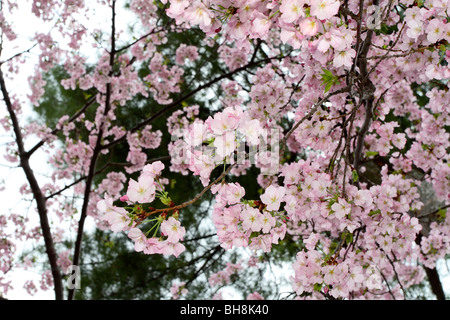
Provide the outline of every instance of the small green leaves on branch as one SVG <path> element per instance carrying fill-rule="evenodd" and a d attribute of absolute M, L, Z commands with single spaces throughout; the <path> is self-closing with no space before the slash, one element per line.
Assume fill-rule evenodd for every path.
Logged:
<path fill-rule="evenodd" d="M 339 85 L 340 83 L 339 78 L 329 71 L 329 70 L 322 68 L 322 69 L 324 73 L 321 74 L 322 81 L 321 85 L 324 85 L 325 87 L 324 93 L 325 91 L 325 93 L 329 91 L 333 85 Z"/>

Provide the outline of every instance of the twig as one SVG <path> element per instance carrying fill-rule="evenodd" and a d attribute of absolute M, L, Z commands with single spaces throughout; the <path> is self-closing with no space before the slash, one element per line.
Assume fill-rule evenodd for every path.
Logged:
<path fill-rule="evenodd" d="M 345 87 L 343 88 L 335 91 L 327 95 L 314 104 L 304 117 L 301 119 L 289 130 L 280 143 L 281 143 L 282 146 L 280 150 L 280 156 L 284 156 L 283 155 L 285 151 L 287 141 L 290 136 L 302 123 L 313 115 L 321 105 L 324 102 L 334 95 L 346 92 L 349 90 L 349 87 Z"/>
<path fill-rule="evenodd" d="M 68 123 L 70 123 L 74 121 L 86 111 L 88 107 L 92 105 L 95 102 L 97 93 L 96 93 L 88 99 L 83 107 L 68 119 Z M 29 157 L 35 152 L 42 146 L 43 146 L 46 141 L 47 140 L 42 140 L 39 142 L 28 151 L 26 153 L 27 157 Z M 56 128 L 52 130 L 50 134 L 55 136 L 58 132 L 62 131 L 62 127 L 60 130 Z"/>
<path fill-rule="evenodd" d="M 194 203 L 202 197 L 206 191 L 207 191 L 213 186 L 221 181 L 231 170 L 236 164 L 237 163 L 234 163 L 229 166 L 222 174 L 207 186 L 198 194 L 192 199 L 179 205 L 178 205 L 171 207 L 159 209 L 154 210 L 145 214 L 146 218 L 147 217 L 154 214 L 162 212 L 167 212 L 175 210 L 178 210 L 188 206 Z"/>
<path fill-rule="evenodd" d="M 0 61 L 0 66 L 5 63 L 13 59 L 26 53 L 29 53 L 33 48 L 37 46 L 38 43 L 36 42 L 35 44 L 28 49 L 18 53 L 3 61 Z"/>

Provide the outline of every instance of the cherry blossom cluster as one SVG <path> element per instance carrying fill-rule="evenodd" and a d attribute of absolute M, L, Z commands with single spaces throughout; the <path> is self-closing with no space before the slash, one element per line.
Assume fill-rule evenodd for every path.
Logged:
<path fill-rule="evenodd" d="M 189 126 L 198 121 L 199 109 L 199 105 L 195 105 L 191 106 L 187 106 L 182 109 L 175 111 L 167 120 L 168 133 L 172 136 L 172 141 L 168 145 L 168 150 L 171 157 L 170 170 L 174 172 L 178 172 L 184 175 L 189 174 L 189 165 L 187 161 L 184 161 L 185 157 L 185 148 L 186 144 L 183 138 L 184 132 Z"/>
<path fill-rule="evenodd" d="M 146 149 L 154 149 L 158 148 L 161 142 L 162 132 L 158 130 L 156 131 L 152 131 L 152 125 L 147 125 L 141 131 L 127 134 L 127 140 L 129 147 L 129 151 L 127 157 L 127 161 L 132 165 L 126 168 L 126 172 L 130 173 L 141 170 L 145 166 L 147 159 L 147 154 L 143 151 Z"/>
<path fill-rule="evenodd" d="M 268 118 L 272 126 L 284 115 L 283 109 L 286 108 L 289 101 L 289 89 L 284 86 L 282 81 L 280 81 L 280 77 L 276 76 L 275 70 L 274 70 L 277 65 L 269 64 L 264 67 L 258 69 L 253 79 L 253 83 L 249 95 L 252 101 L 248 106 L 249 112 L 253 118 L 258 119 L 265 124 Z"/>
<path fill-rule="evenodd" d="M 401 212 L 420 209 L 419 194 L 411 179 L 404 179 L 401 174 L 388 175 L 386 166 L 382 172 L 384 177 L 382 185 L 360 190 L 354 186 L 347 186 L 347 197 L 342 197 L 341 192 L 333 183 L 329 175 L 321 172 L 317 162 L 300 161 L 284 166 L 281 171 L 284 178 L 284 187 L 286 195 L 281 197 L 287 217 L 287 232 L 304 243 L 305 249 L 297 255 L 297 261 L 294 265 L 295 275 L 293 279 L 296 292 L 300 296 L 306 293 L 314 295 L 319 292 L 338 298 L 346 298 L 384 288 L 383 277 L 392 276 L 393 270 L 390 262 L 399 259 L 409 260 L 418 259 L 419 253 L 414 245 L 414 239 L 422 228 L 417 219 Z M 416 267 L 404 271 L 402 283 L 419 283 L 423 275 Z M 327 230 L 336 230 L 337 244 L 321 234 Z M 279 200 L 272 196 L 265 202 L 269 207 L 272 201 L 275 208 L 279 207 Z M 364 249 L 356 250 L 352 241 L 356 241 L 358 247 Z M 352 269 L 359 264 L 357 272 Z M 269 186 L 266 192 L 276 187 Z M 346 243 L 346 249 L 342 247 L 342 242 Z M 379 260 L 374 261 L 375 252 Z M 358 234 L 358 240 L 353 238 Z"/>
<path fill-rule="evenodd" d="M 172 102 L 172 100 L 169 95 L 173 93 L 179 92 L 179 86 L 181 77 L 185 71 L 182 68 L 176 65 L 171 67 L 169 70 L 168 66 L 164 63 L 164 58 L 162 54 L 156 52 L 151 60 L 149 66 L 150 74 L 143 78 L 148 88 L 148 89 L 156 101 L 161 104 L 168 104 Z"/>
<path fill-rule="evenodd" d="M 225 108 L 226 107 L 230 107 L 238 105 L 242 105 L 244 101 L 244 97 L 242 93 L 242 88 L 237 81 L 228 81 L 226 82 L 222 82 L 221 86 L 224 91 L 224 97 L 222 102 Z"/>
<path fill-rule="evenodd" d="M 448 214 L 443 222 L 432 222 L 431 230 L 428 236 L 422 238 L 421 243 L 421 253 L 420 260 L 423 264 L 429 268 L 435 268 L 437 260 L 444 258 L 449 252 L 450 237 L 448 235 L 449 219 Z"/>
<path fill-rule="evenodd" d="M 236 41 L 241 46 L 246 46 L 245 40 L 255 38 L 266 39 L 271 28 L 280 28 L 280 37 L 283 42 L 291 45 L 295 50 L 307 45 L 316 47 L 315 59 L 322 61 L 331 53 L 334 57 L 333 63 L 335 67 L 350 67 L 352 58 L 357 54 L 351 45 L 354 35 L 350 30 L 346 28 L 337 16 L 341 2 L 333 0 L 312 1 L 304 0 L 264 1 L 263 2 L 242 0 L 218 1 L 198 1 L 169 1 L 170 5 L 166 13 L 180 24 L 185 22 L 191 25 L 197 25 L 207 34 L 212 35 L 222 30 L 232 40 Z"/>
<path fill-rule="evenodd" d="M 157 18 L 156 11 L 157 13 L 157 7 L 155 3 L 143 0 L 132 0 L 130 3 L 130 10 L 137 15 L 142 25 L 143 26 L 151 31 L 153 29 L 155 22 Z"/>
<path fill-rule="evenodd" d="M 221 246 L 227 249 L 242 247 L 248 247 L 253 251 L 261 250 L 264 252 L 270 252 L 272 245 L 277 243 L 284 238 L 286 232 L 285 215 L 279 211 L 281 202 L 285 193 L 284 187 L 269 186 L 259 200 L 242 201 L 242 198 L 245 194 L 245 190 L 237 183 L 226 183 L 213 188 L 212 192 L 216 193 L 216 202 L 213 210 L 212 217 Z"/>
<path fill-rule="evenodd" d="M 247 61 L 247 54 L 246 50 L 242 50 L 242 48 L 229 46 L 221 46 L 218 51 L 221 59 L 230 70 L 235 70 L 245 65 Z"/>
<path fill-rule="evenodd" d="M 188 46 L 184 44 L 181 44 L 177 49 L 175 54 L 176 62 L 178 65 L 183 66 L 186 62 L 187 61 L 192 61 L 190 62 L 197 60 L 199 56 L 198 52 L 198 48 L 192 45 Z"/>
<path fill-rule="evenodd" d="M 162 162 L 158 161 L 151 164 L 146 164 L 137 180 L 131 179 L 128 182 L 128 186 L 126 194 L 120 198 L 121 202 L 126 203 L 126 206 L 117 206 L 113 204 L 114 200 L 105 193 L 105 199 L 98 201 L 97 208 L 101 215 L 101 219 L 107 222 L 110 229 L 114 232 L 127 232 L 129 237 L 134 243 L 134 247 L 137 252 L 142 252 L 145 254 L 155 254 L 172 255 L 177 256 L 183 252 L 185 248 L 181 242 L 186 232 L 185 228 L 181 225 L 176 212 L 169 216 L 167 212 L 163 212 L 156 218 L 151 217 L 153 208 L 145 208 L 145 206 L 152 203 L 156 198 L 160 199 L 163 204 L 169 206 L 174 204 L 168 195 L 164 190 L 159 178 L 164 167 Z M 138 225 L 152 225 L 144 232 Z"/>
<path fill-rule="evenodd" d="M 286 28 L 299 32 L 300 36 L 314 36 L 317 32 L 319 20 L 325 20 L 335 16 L 338 12 L 340 4 L 339 1 L 310 1 L 298 0 L 276 1 L 266 1 L 262 2 L 256 1 L 239 0 L 221 1 L 199 1 L 169 1 L 170 6 L 167 10 L 167 14 L 181 23 L 186 22 L 192 25 L 198 25 L 201 29 L 207 33 L 214 33 L 221 29 L 225 29 L 232 39 L 238 40 L 242 40 L 247 37 L 259 37 L 263 38 L 266 36 L 273 24 L 281 25 Z"/>
<path fill-rule="evenodd" d="M 230 106 L 203 121 L 199 119 L 191 122 L 187 119 L 181 120 L 184 116 L 183 112 L 177 112 L 169 118 L 172 136 L 175 141 L 170 146 L 171 161 L 172 167 L 176 166 L 185 173 L 187 169 L 199 177 L 203 185 L 207 186 L 211 173 L 218 165 L 233 164 L 245 165 L 247 159 L 252 158 L 255 164 L 259 166 L 278 167 L 278 154 L 268 146 L 269 138 L 273 139 L 272 144 L 278 144 L 279 132 L 266 130 L 262 127 L 259 120 L 253 118 L 239 106 Z M 250 151 L 246 150 L 246 146 L 250 148 Z M 176 139 L 181 135 L 182 139 Z"/>
<path fill-rule="evenodd" d="M 450 124 L 449 111 L 444 101 L 448 101 L 449 95 L 448 91 L 433 89 L 426 94 L 430 99 L 428 105 L 431 112 L 422 111 L 418 117 L 418 126 L 417 130 L 410 130 L 406 133 L 415 139 L 410 149 L 406 152 L 405 156 L 416 166 L 426 172 L 432 169 L 431 178 L 437 197 L 443 201 L 449 201 L 450 190 L 449 177 L 449 168 L 448 164 L 449 160 L 448 150 L 450 138 L 449 133 L 444 128 Z"/>
<path fill-rule="evenodd" d="M 418 258 L 417 248 L 411 247 L 411 242 L 420 228 L 417 224 L 417 218 L 410 219 L 406 214 L 399 225 L 395 219 L 375 219 L 369 231 L 360 239 L 361 243 L 366 249 L 354 251 L 350 246 L 336 249 L 332 243 L 322 235 L 314 232 L 304 238 L 305 249 L 297 254 L 297 258 L 294 264 L 295 275 L 293 278 L 294 288 L 300 297 L 314 297 L 319 299 L 329 295 L 335 298 L 370 299 L 381 293 L 384 299 L 395 299 L 404 297 L 399 284 L 392 291 L 395 297 L 385 294 L 388 290 L 383 279 L 387 277 L 391 277 L 400 269 L 401 279 L 397 279 L 404 285 L 412 285 L 420 283 L 425 276 L 422 270 L 412 264 L 408 267 L 403 268 L 399 265 L 394 265 L 395 258 L 406 258 L 411 262 Z"/>
<path fill-rule="evenodd" d="M 1 13 L 0 11 L 0 28 L 1 28 L 3 33 L 8 39 L 9 40 L 14 40 L 17 38 L 17 34 L 13 31 L 13 29 L 11 25 L 7 20 L 4 15 L 3 9 Z"/>

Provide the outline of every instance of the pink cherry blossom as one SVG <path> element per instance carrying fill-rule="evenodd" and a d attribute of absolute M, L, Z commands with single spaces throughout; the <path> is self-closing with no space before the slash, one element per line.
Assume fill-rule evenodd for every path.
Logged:
<path fill-rule="evenodd" d="M 129 228 L 132 222 L 129 216 L 127 211 L 123 208 L 117 207 L 112 204 L 112 199 L 107 197 L 103 200 L 100 200 L 97 205 L 98 210 L 102 213 L 101 219 L 108 222 L 112 231 L 115 232 L 119 232 L 125 230 Z"/>
<path fill-rule="evenodd" d="M 261 199 L 263 203 L 267 205 L 266 209 L 270 211 L 275 211 L 279 210 L 281 202 L 282 201 L 286 191 L 285 188 L 280 186 L 278 187 L 271 185 L 265 190 L 265 191 L 263 195 L 261 195 Z"/>
<path fill-rule="evenodd" d="M 241 211 L 242 228 L 243 226 L 244 230 L 250 230 L 256 232 L 260 231 L 262 228 L 264 223 L 263 220 L 263 214 L 258 210 L 254 208 L 248 207 Z"/>
<path fill-rule="evenodd" d="M 319 22 L 313 17 L 308 17 L 306 18 L 301 20 L 299 24 L 302 34 L 306 36 L 315 36 L 317 33 L 319 29 Z"/>
<path fill-rule="evenodd" d="M 271 20 L 266 16 L 261 14 L 256 16 L 252 23 L 252 29 L 251 29 L 254 34 L 261 38 L 264 38 L 267 34 L 271 26 Z"/>
<path fill-rule="evenodd" d="M 173 256 L 177 257 L 186 250 L 185 246 L 179 242 L 174 242 L 162 241 L 160 244 L 160 250 L 163 255 L 166 256 L 175 255 Z"/>
<path fill-rule="evenodd" d="M 265 212 L 263 215 L 262 222 L 262 232 L 267 233 L 276 225 L 276 220 L 269 212 Z"/>
<path fill-rule="evenodd" d="M 303 7 L 306 1 L 302 0 L 288 0 L 286 1 L 282 1 L 280 8 L 281 15 L 281 19 L 282 21 L 287 23 L 291 23 L 295 21 L 300 17 L 306 16 L 305 15 Z"/>
<path fill-rule="evenodd" d="M 443 36 L 444 30 L 443 28 L 444 24 L 438 19 L 434 19 L 429 22 L 429 23 L 426 30 L 427 38 L 431 43 L 434 43 L 440 40 Z"/>
<path fill-rule="evenodd" d="M 179 221 L 172 217 L 169 217 L 169 218 L 161 223 L 161 231 L 164 235 L 168 237 L 167 240 L 170 243 L 177 243 L 182 240 L 186 232 L 184 227 L 182 227 L 180 221 Z"/>
<path fill-rule="evenodd" d="M 231 204 L 235 204 L 240 202 L 242 198 L 245 194 L 245 190 L 240 184 L 236 183 L 231 183 L 224 186 L 224 191 L 226 199 L 226 202 L 231 205 Z M 224 192 L 219 192 L 222 193 Z"/>
<path fill-rule="evenodd" d="M 211 25 L 212 21 L 211 16 L 212 18 L 212 15 L 205 5 L 199 1 L 195 1 L 195 5 L 191 8 L 186 10 L 186 15 L 189 20 L 192 24 L 197 24 L 201 26 L 202 27 L 207 27 Z"/>
<path fill-rule="evenodd" d="M 348 69 L 352 66 L 353 60 L 353 59 L 356 55 L 356 51 L 353 49 L 349 49 L 349 50 L 337 52 L 334 57 L 333 61 L 333 65 L 338 68 L 339 67 L 343 66 Z"/>
<path fill-rule="evenodd" d="M 25 35 L 14 25 L 26 24 L 18 14 L 19 1 L 3 1 L 0 22 L 2 41 L 0 84 L 4 115 L 0 116 L 4 160 L 25 173 L 16 191 L 37 210 L 37 222 L 15 209 L 13 197 L 4 200 L 7 214 L 0 214 L 0 252 L 0 295 L 7 297 L 13 286 L 10 271 L 35 267 L 29 258 L 18 264 L 15 257 L 20 246 L 44 242 L 49 264 L 36 282 L 24 278 L 24 289 L 30 294 L 54 288 L 56 299 L 64 298 L 62 279 L 54 270 L 80 263 L 78 255 L 62 247 L 67 243 L 79 254 L 84 248 L 73 235 L 80 236 L 88 216 L 101 231 L 124 232 L 136 252 L 161 255 L 170 262 L 187 250 L 182 241 L 188 232 L 199 250 L 191 253 L 200 266 L 208 256 L 201 253 L 216 245 L 197 233 L 210 218 L 221 250 L 245 248 L 251 257 L 232 263 L 226 260 L 233 252 L 217 255 L 203 266 L 214 269 L 218 262 L 227 266 L 207 279 L 212 290 L 204 290 L 203 297 L 223 298 L 220 289 L 248 279 L 248 269 L 262 275 L 274 259 L 270 252 L 282 242 L 294 259 L 282 266 L 293 271 L 275 275 L 292 282 L 293 299 L 405 299 L 404 292 L 427 283 L 425 268 L 434 269 L 450 252 L 449 183 L 450 118 L 448 113 L 450 62 L 450 26 L 446 1 L 436 0 L 392 2 L 317 0 L 163 0 L 159 2 L 132 0 L 118 11 L 118 1 L 96 1 L 95 9 L 82 1 L 34 0 L 30 9 L 34 18 L 53 28 Z M 25 112 L 51 100 L 61 104 L 58 119 L 28 119 Z M 202 183 L 197 194 L 180 192 L 180 178 Z M 110 11 L 111 23 L 89 24 L 102 9 Z M 182 281 L 165 290 L 176 299 L 187 292 Z M 64 109 L 66 93 L 80 95 L 79 106 Z M 202 208 L 210 203 L 210 216 L 184 209 L 195 202 Z M 55 99 L 49 89 L 59 85 L 67 92 Z M 12 192 L 14 188 L 6 174 L 0 190 Z M 49 74 L 60 65 L 60 81 Z M 23 48 L 19 40 L 29 38 L 30 45 Z M 24 85 L 14 83 L 26 74 Z M 246 298 L 262 298 L 256 291 Z M 170 42 L 175 35 L 179 41 L 176 47 Z M 261 287 L 271 280 L 261 277 Z M 203 281 L 198 277 L 187 285 Z"/>
<path fill-rule="evenodd" d="M 127 191 L 127 195 L 129 200 L 133 202 L 142 203 L 149 203 L 153 201 L 155 197 L 155 193 L 156 187 L 155 187 L 153 178 L 151 176 L 143 175 L 136 181 L 130 178 L 129 185 Z"/>
<path fill-rule="evenodd" d="M 333 214 L 337 217 L 335 218 L 341 219 L 345 217 L 346 215 L 350 214 L 351 210 L 351 205 L 345 200 L 341 198 L 331 206 L 331 208 L 334 212 Z"/>
<path fill-rule="evenodd" d="M 312 1 L 311 4 L 311 15 L 313 15 L 317 17 L 319 20 L 328 19 L 337 14 L 340 5 L 339 1 L 331 0 L 321 0 L 317 1 Z"/>
<path fill-rule="evenodd" d="M 216 153 L 219 157 L 223 158 L 230 155 L 236 148 L 236 137 L 234 132 L 228 131 L 223 133 L 223 135 L 219 136 L 216 137 L 214 141 L 214 145 Z"/>
<path fill-rule="evenodd" d="M 174 1 L 170 1 L 170 6 L 166 11 L 169 16 L 174 18 L 182 14 L 184 11 L 189 5 L 189 1 L 185 0 L 176 0 Z"/>
<path fill-rule="evenodd" d="M 141 173 L 141 177 L 143 175 L 147 175 L 151 177 L 151 178 L 155 178 L 159 176 L 164 168 L 165 168 L 164 164 L 160 161 L 157 161 L 150 164 L 144 166 Z"/>
<path fill-rule="evenodd" d="M 142 252 L 146 248 L 148 240 L 147 239 L 147 238 L 139 228 L 133 228 L 128 231 L 128 237 L 134 241 L 135 245 L 135 247 L 134 247 L 137 252 Z"/>

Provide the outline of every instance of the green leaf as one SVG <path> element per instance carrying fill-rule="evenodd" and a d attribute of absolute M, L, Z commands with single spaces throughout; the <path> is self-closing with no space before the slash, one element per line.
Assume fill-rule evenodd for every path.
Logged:
<path fill-rule="evenodd" d="M 171 198 L 166 196 L 167 197 L 163 197 L 160 199 L 163 204 L 167 206 L 169 206 L 172 201 Z"/>
<path fill-rule="evenodd" d="M 352 173 L 353 182 L 357 182 L 359 178 L 358 174 L 356 170 L 353 170 Z"/>
<path fill-rule="evenodd" d="M 322 68 L 322 69 L 324 72 L 325 73 L 321 75 L 324 76 L 324 75 L 329 77 L 330 78 L 334 78 L 334 76 L 332 72 L 326 69 Z"/>
<path fill-rule="evenodd" d="M 439 209 L 437 213 L 438 217 L 438 221 L 443 222 L 441 221 L 445 221 L 446 217 L 446 214 L 447 210 L 445 209 Z"/>
<path fill-rule="evenodd" d="M 373 216 L 381 213 L 380 209 L 378 209 L 373 211 L 372 211 L 367 215 L 372 216 Z"/>
<path fill-rule="evenodd" d="M 318 291 L 317 292 L 321 291 L 322 287 L 322 283 L 318 283 L 314 284 L 314 291 Z"/>
<path fill-rule="evenodd" d="M 353 241 L 353 233 L 349 233 L 351 232 L 347 233 L 346 238 L 345 240 L 347 245 L 351 244 Z"/>
<path fill-rule="evenodd" d="M 366 157 L 369 157 L 378 155 L 378 152 L 376 151 L 367 151 L 366 153 Z"/>
<path fill-rule="evenodd" d="M 104 246 L 109 248 L 113 248 L 114 246 L 114 242 L 112 241 L 108 241 L 104 243 Z"/>
<path fill-rule="evenodd" d="M 326 69 L 322 68 L 322 69 L 324 73 L 322 74 L 321 75 L 322 81 L 321 85 L 325 85 L 325 92 L 328 92 L 333 85 L 341 83 L 340 82 L 337 76 L 333 75 L 332 72 Z"/>
<path fill-rule="evenodd" d="M 83 91 L 82 93 L 85 99 L 87 100 L 93 96 L 93 95 L 94 94 Z"/>

